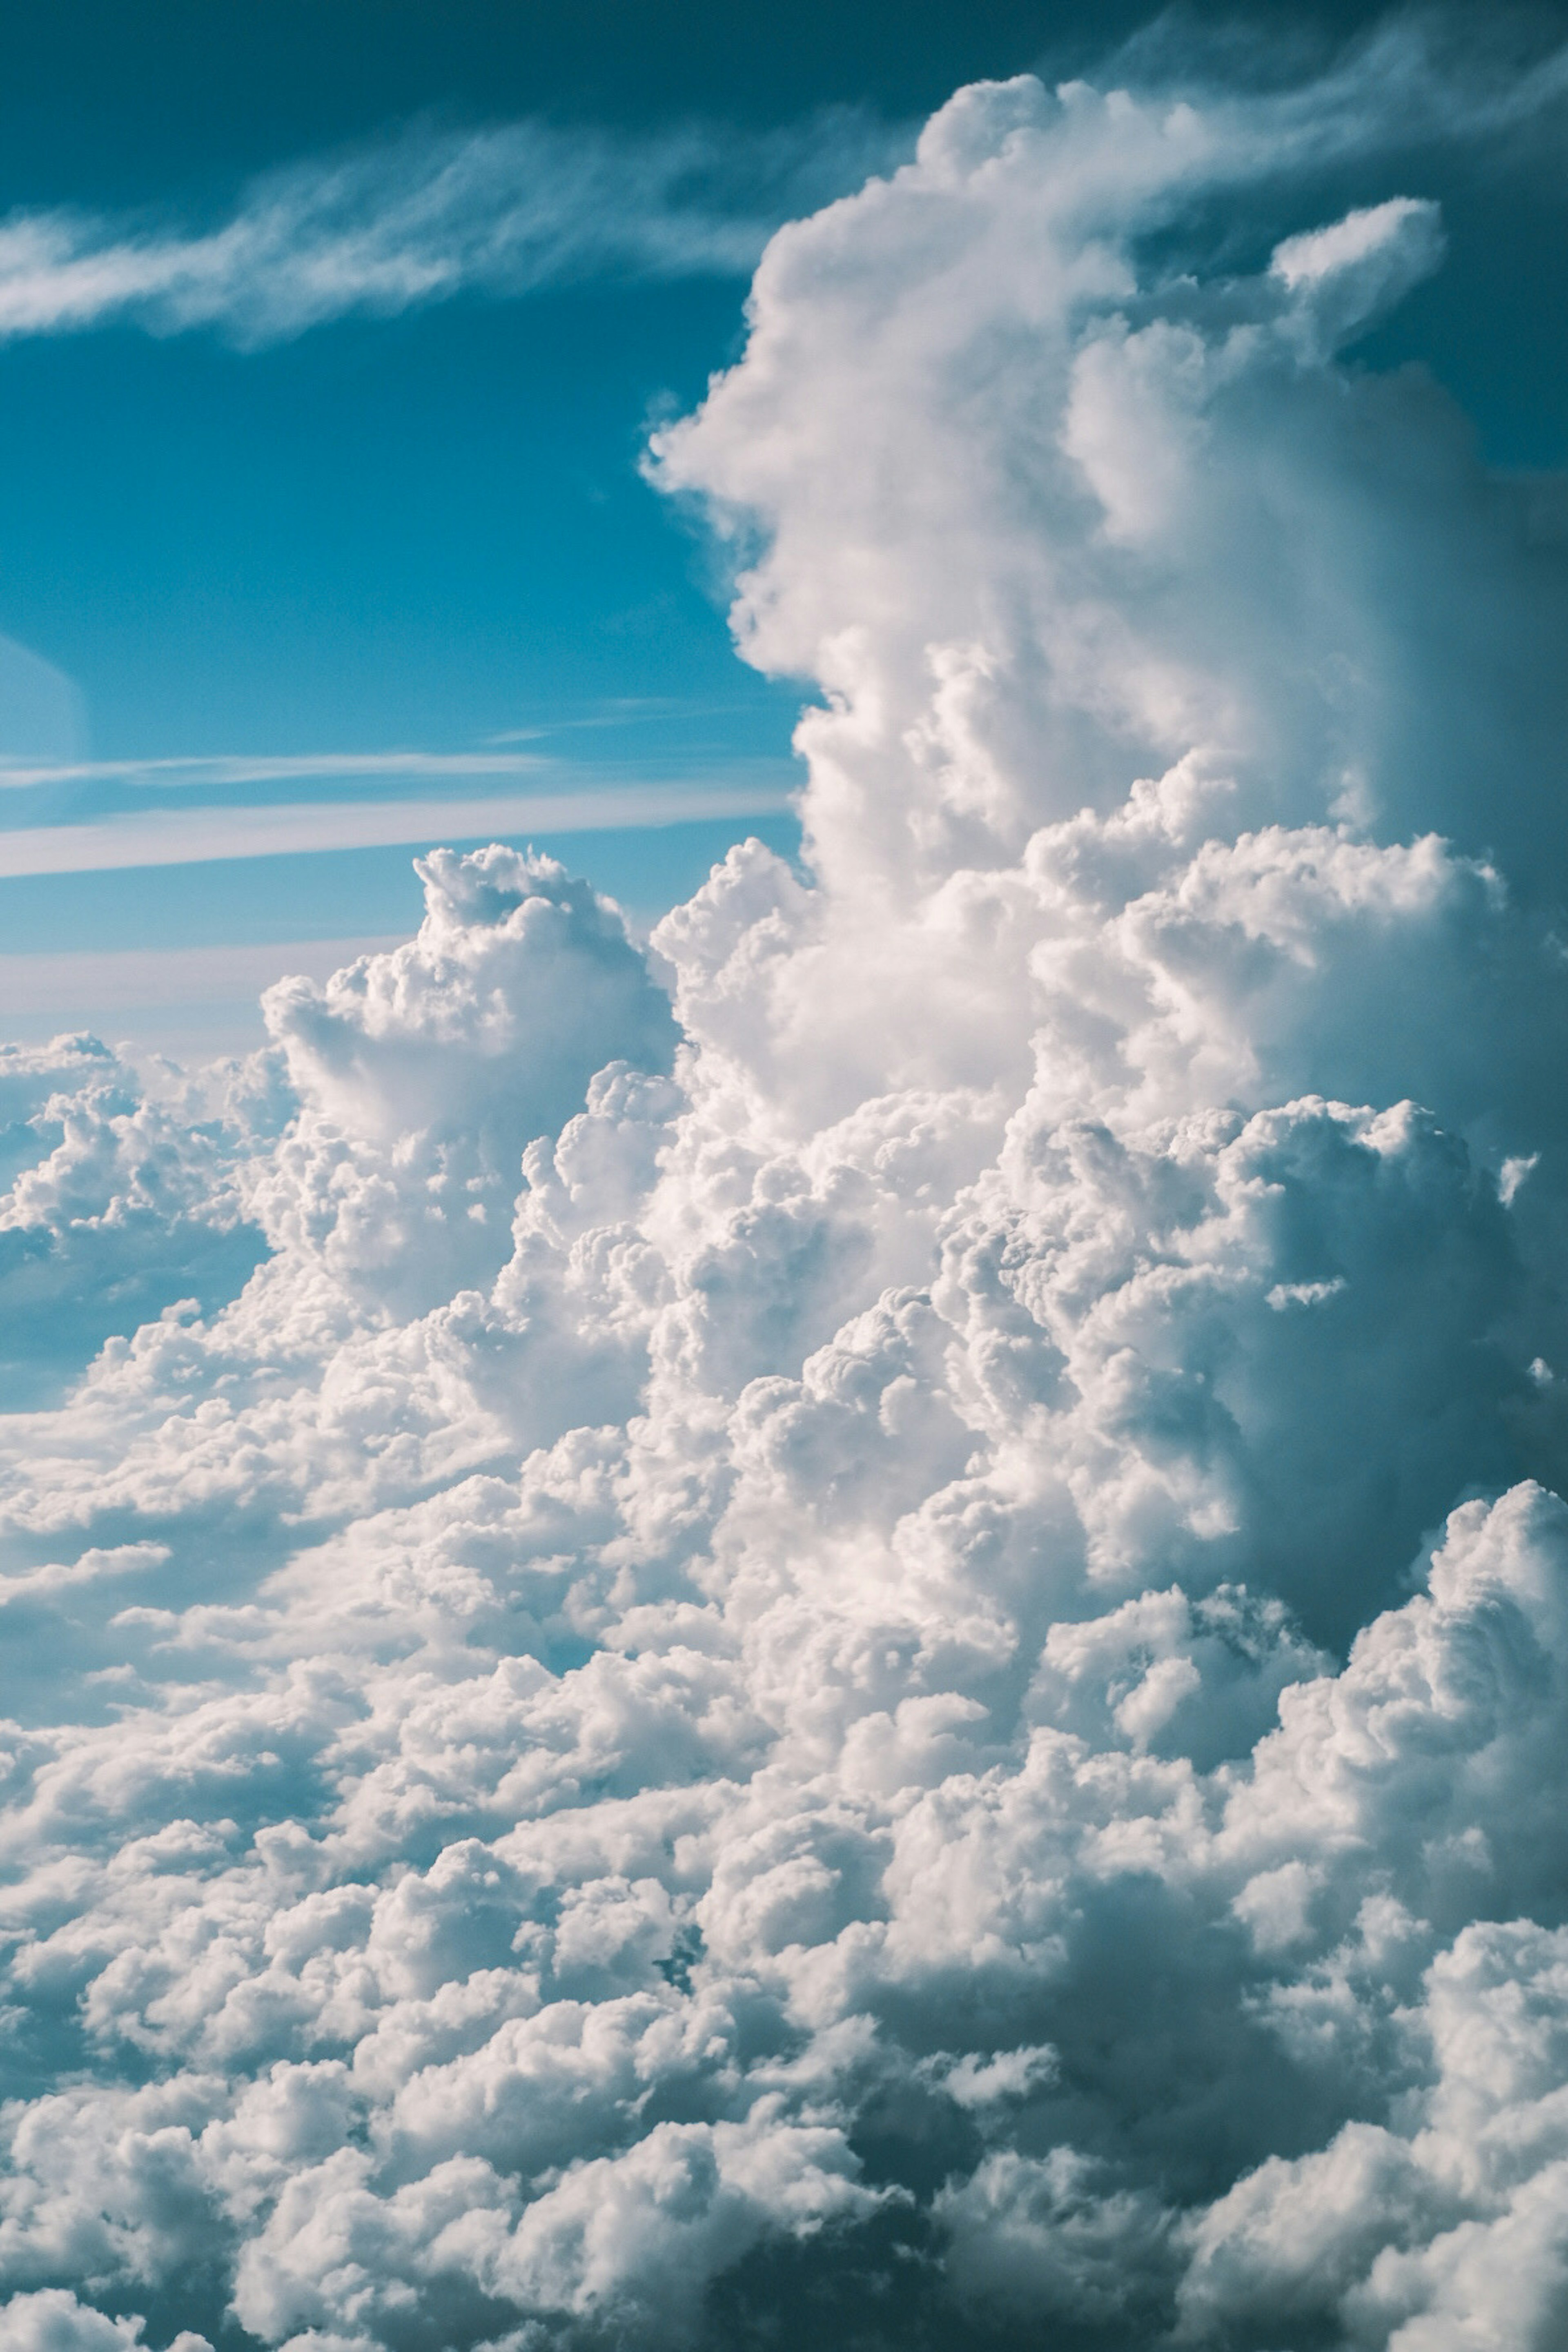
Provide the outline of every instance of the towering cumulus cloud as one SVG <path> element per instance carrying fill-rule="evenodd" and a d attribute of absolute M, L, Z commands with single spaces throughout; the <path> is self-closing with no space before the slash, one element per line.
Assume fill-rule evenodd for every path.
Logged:
<path fill-rule="evenodd" d="M 1020 81 L 960 92 L 900 172 L 777 236 L 757 274 L 745 354 L 649 462 L 733 547 L 742 654 L 807 679 L 805 870 L 746 845 L 639 950 L 613 909 L 545 858 L 437 856 L 416 940 L 268 1002 L 275 1047 L 247 1066 L 148 1087 L 89 1040 L 11 1055 L 1 1284 L 49 1342 L 14 1351 L 5 1483 L 7 2074 L 0 2342 L 30 2352 L 287 2344 L 300 2352 L 768 2346 L 1546 2352 L 1568 2336 L 1568 1099 L 1567 555 L 1521 488 L 1485 477 L 1463 422 L 1425 377 L 1359 367 L 1345 345 L 1443 257 L 1433 205 L 1389 191 L 1370 107 L 1442 110 L 1390 69 L 1277 98 L 1169 100 Z M 1337 219 L 1301 193 L 1327 160 L 1367 201 Z M 1279 218 L 1245 268 L 1233 224 Z"/>

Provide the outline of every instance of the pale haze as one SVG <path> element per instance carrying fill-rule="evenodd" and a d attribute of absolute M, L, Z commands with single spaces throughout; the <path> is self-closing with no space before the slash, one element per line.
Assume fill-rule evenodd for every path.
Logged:
<path fill-rule="evenodd" d="M 551 271 L 755 270 L 736 343 L 699 402 L 648 418 L 631 455 L 726 603 L 736 667 L 793 698 L 799 854 L 745 833 L 783 794 L 771 769 L 655 779 L 665 817 L 721 803 L 736 843 L 694 892 L 647 921 L 520 836 L 530 751 L 396 771 L 418 824 L 347 800 L 344 840 L 423 841 L 449 791 L 467 841 L 504 793 L 506 842 L 425 851 L 419 931 L 266 990 L 266 1045 L 203 1063 L 69 1032 L 0 1052 L 5 1948 L 4 2352 L 1552 2352 L 1568 2340 L 1568 509 L 1558 475 L 1496 467 L 1452 393 L 1373 341 L 1449 267 L 1436 166 L 1561 174 L 1568 51 L 1468 60 L 1405 19 L 1317 70 L 1156 39 L 1096 77 L 973 82 L 909 135 L 835 115 L 707 194 L 713 148 L 437 131 L 257 185 L 202 231 L 37 210 L 0 236 L 0 334 L 303 336 L 341 312 L 514 297 Z M 0 643 L 22 793 L 98 783 L 68 677 Z M 58 797 L 0 841 L 7 874 L 71 871 L 37 836 L 160 824 L 207 858 L 219 809 L 118 814 Z"/>

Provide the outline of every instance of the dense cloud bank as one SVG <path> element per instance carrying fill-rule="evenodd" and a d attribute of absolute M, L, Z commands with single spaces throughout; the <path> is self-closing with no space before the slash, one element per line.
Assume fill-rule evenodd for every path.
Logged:
<path fill-rule="evenodd" d="M 1568 1422 L 1564 554 L 1520 487 L 1490 481 L 1429 381 L 1359 370 L 1344 343 L 1442 257 L 1434 208 L 1388 194 L 1222 271 L 1198 233 L 1307 161 L 1372 153 L 1371 101 L 1415 110 L 1418 67 L 1400 47 L 1319 91 L 1179 104 L 1021 82 L 961 92 L 898 175 L 780 234 L 759 270 L 746 354 L 651 460 L 741 551 L 736 626 L 748 658 L 821 683 L 803 726 L 808 872 L 748 844 L 640 950 L 613 909 L 545 858 L 435 856 L 416 940 L 268 1000 L 272 1052 L 196 1077 L 130 1070 L 89 1040 L 8 1055 L 1 1271 L 18 1411 L 4 1425 L 7 1983 L 0 2343 L 28 2352 L 259 2343 L 320 2352 L 779 2344 L 1545 2352 L 1568 2332 Z"/>

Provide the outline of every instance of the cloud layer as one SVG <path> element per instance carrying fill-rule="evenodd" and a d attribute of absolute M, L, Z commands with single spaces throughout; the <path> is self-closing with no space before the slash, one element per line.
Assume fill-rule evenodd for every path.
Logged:
<path fill-rule="evenodd" d="M 1568 2316 L 1568 1554 L 1563 1063 L 1564 551 L 1427 380 L 1359 369 L 1346 344 L 1442 256 L 1432 205 L 1377 182 L 1340 218 L 1308 215 L 1247 275 L 1205 258 L 1205 222 L 1282 161 L 1376 151 L 1366 75 L 1261 100 L 985 85 L 957 95 L 903 169 L 778 234 L 757 271 L 746 352 L 650 461 L 738 551 L 738 642 L 763 668 L 811 677 L 805 875 L 750 843 L 638 950 L 614 909 L 546 858 L 433 856 L 416 940 L 268 994 L 269 1053 L 195 1076 L 132 1071 L 83 1039 L 4 1059 L 7 1328 L 37 1333 L 5 1433 L 9 2077 L 0 2341 L 58 2352 L 256 2341 L 304 2352 L 636 2345 L 1342 2347 L 1399 2352 L 1555 2346 Z M 1391 139 L 1416 73 L 1382 89 Z"/>

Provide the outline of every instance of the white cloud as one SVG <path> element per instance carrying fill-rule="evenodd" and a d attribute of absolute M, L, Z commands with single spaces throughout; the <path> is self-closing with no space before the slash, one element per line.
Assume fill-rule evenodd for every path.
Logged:
<path fill-rule="evenodd" d="M 471 289 L 503 297 L 595 276 L 660 278 L 748 273 L 773 226 L 796 208 L 837 193 L 903 144 L 901 135 L 847 110 L 832 110 L 789 131 L 745 138 L 703 127 L 639 137 L 529 121 L 467 133 L 406 132 L 401 139 L 276 171 L 250 185 L 229 217 L 207 226 L 177 227 L 151 215 L 113 220 L 65 210 L 13 212 L 0 226 L 0 338 L 68 332 L 126 319 L 163 334 L 212 325 L 247 346 L 276 341 L 344 315 L 389 316 Z"/>
<path fill-rule="evenodd" d="M 68 2289 L 47 2289 L 13 2297 L 0 2315 L 0 2341 L 8 2352 L 130 2352 L 142 2342 L 142 2325 L 138 2319 L 113 2319 L 79 2303 Z M 184 2331 L 174 2340 L 173 2352 L 211 2352 L 205 2339 Z"/>
<path fill-rule="evenodd" d="M 263 1006 L 301 1111 L 272 1169 L 258 1177 L 253 1202 L 275 1248 L 321 1252 L 341 1276 L 367 1275 L 379 1296 L 411 1282 L 434 1303 L 505 1262 L 522 1147 L 533 1137 L 562 1129 L 605 1064 L 625 1061 L 644 1071 L 668 1067 L 677 1037 L 669 1012 L 615 909 L 550 859 L 492 847 L 464 859 L 440 849 L 422 863 L 427 913 L 417 939 L 390 952 L 364 957 L 321 986 L 300 976 L 275 983 Z"/>
<path fill-rule="evenodd" d="M 486 751 L 451 754 L 413 751 L 259 756 L 214 755 L 158 759 L 30 763 L 12 756 L 0 770 L 0 784 L 14 789 L 63 783 L 97 782 L 196 789 L 259 783 L 348 779 L 445 781 L 473 777 L 519 777 L 537 773 L 544 762 L 534 755 Z"/>
<path fill-rule="evenodd" d="M 0 829 L 0 877 L 119 869 L 315 851 L 489 837 L 496 834 L 563 832 L 679 823 L 703 817 L 767 814 L 786 806 L 790 793 L 784 784 L 718 782 L 593 787 L 466 799 L 295 800 L 280 803 L 139 809 L 68 824 Z"/>
<path fill-rule="evenodd" d="M 1568 2018 L 1563 1913 L 1568 1587 L 1563 1319 L 1562 551 L 1538 543 L 1431 386 L 1340 362 L 1335 340 L 1436 255 L 1433 219 L 1373 170 L 1348 226 L 1303 209 L 1277 261 L 1239 278 L 1147 238 L 1260 174 L 1443 126 L 1435 90 L 1395 44 L 1360 77 L 1274 97 L 1051 97 L 1028 81 L 961 93 L 901 173 L 782 232 L 760 268 L 747 352 L 659 450 L 665 478 L 748 533 L 736 621 L 750 657 L 824 683 L 803 723 L 808 873 L 746 844 L 639 950 L 585 886 L 505 849 L 430 858 L 418 939 L 269 993 L 270 1050 L 191 1078 L 69 1039 L 0 1059 L 6 1160 L 0 1281 L 57 1345 L 0 1430 L 7 1658 L 20 1661 L 4 1738 L 9 2168 L 0 2188 L 0 2264 L 23 2345 L 252 2334 L 317 2347 L 746 2341 L 764 2328 L 848 2343 L 1342 2344 L 1396 2352 L 1562 2335 Z M 1459 130 L 1541 101 L 1489 87 Z"/>

